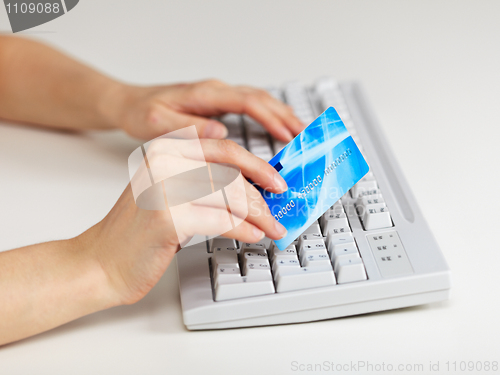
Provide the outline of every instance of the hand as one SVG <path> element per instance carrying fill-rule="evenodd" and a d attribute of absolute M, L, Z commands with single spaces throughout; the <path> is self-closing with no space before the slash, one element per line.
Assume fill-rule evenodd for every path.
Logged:
<path fill-rule="evenodd" d="M 124 104 L 118 119 L 118 126 L 126 131 L 129 135 L 143 139 L 151 139 L 180 128 L 196 125 L 200 138 L 226 138 L 227 130 L 223 124 L 208 117 L 222 115 L 226 113 L 235 113 L 248 115 L 263 125 L 273 136 L 282 141 L 289 142 L 292 138 L 303 130 L 304 126 L 295 116 L 292 109 L 263 90 L 245 86 L 231 86 L 216 80 L 210 80 L 189 84 L 180 84 L 164 86 L 148 87 L 127 86 Z"/>
<path fill-rule="evenodd" d="M 113 296 L 113 304 L 129 304 L 140 300 L 158 281 L 179 249 L 179 244 L 194 234 L 217 234 L 222 211 L 227 216 L 226 208 L 194 205 L 190 205 L 187 210 L 206 220 L 199 220 L 195 223 L 188 223 L 180 229 L 174 226 L 170 209 L 159 211 L 150 211 L 141 209 L 135 204 L 130 183 L 117 203 L 103 221 L 82 235 L 85 239 L 83 243 L 89 243 L 90 252 L 102 267 L 109 283 L 109 295 Z M 267 190 L 276 193 L 284 192 L 287 188 L 285 181 L 270 165 L 229 140 L 202 139 L 201 144 L 204 156 L 208 162 L 221 163 L 236 163 L 244 174 Z M 223 235 L 245 242 L 253 243 L 262 239 L 265 235 L 272 239 L 281 239 L 286 233 L 285 228 L 275 220 L 257 189 L 245 180 L 244 190 L 248 204 L 248 214 L 245 221 Z M 148 161 L 152 171 L 169 162 L 161 152 L 150 151 L 154 144 L 147 151 Z M 161 140 L 156 145 L 165 147 Z M 190 251 L 189 247 L 181 251 Z M 168 150 L 173 149 L 169 144 Z"/>

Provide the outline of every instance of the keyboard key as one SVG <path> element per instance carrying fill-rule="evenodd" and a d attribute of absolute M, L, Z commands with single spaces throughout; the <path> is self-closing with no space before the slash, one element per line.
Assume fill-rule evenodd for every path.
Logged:
<path fill-rule="evenodd" d="M 353 233 L 350 233 L 336 234 L 332 231 L 327 234 L 327 236 L 326 241 L 328 249 L 331 252 L 335 245 L 340 244 L 345 244 L 350 242 L 354 243 L 354 238 L 352 234 Z"/>
<path fill-rule="evenodd" d="M 241 277 L 240 269 L 235 267 L 227 267 L 223 265 L 214 269 L 214 275 L 213 273 L 215 283 L 219 282 L 222 280 L 223 283 L 238 282 L 238 281 Z"/>
<path fill-rule="evenodd" d="M 322 227 L 323 229 L 325 225 L 325 221 L 330 219 L 346 217 L 344 209 L 341 200 L 339 200 L 322 215 L 319 220 L 321 229 Z"/>
<path fill-rule="evenodd" d="M 259 250 L 251 249 L 242 250 L 240 254 L 240 258 L 242 266 L 242 275 L 246 275 L 249 268 L 254 269 L 252 268 L 257 268 L 261 269 L 260 265 L 264 264 L 268 266 L 262 266 L 270 271 L 269 259 L 266 250 L 258 249 Z"/>
<path fill-rule="evenodd" d="M 339 234 L 347 233 L 351 232 L 350 227 L 348 226 L 346 227 L 334 228 L 329 231 L 328 233 Z"/>
<path fill-rule="evenodd" d="M 258 276 L 243 276 L 233 280 L 219 279 L 214 283 L 215 295 L 215 300 L 220 301 L 254 296 L 275 293 L 275 290 L 272 278 L 268 278 L 264 279 Z"/>
<path fill-rule="evenodd" d="M 242 260 L 242 265 L 244 269 L 247 268 L 247 264 L 252 263 L 252 264 L 257 263 L 268 262 L 268 256 L 266 250 L 258 249 L 259 250 L 251 249 L 242 250 L 240 254 L 241 262 Z"/>
<path fill-rule="evenodd" d="M 340 243 L 333 245 L 330 249 L 329 247 L 332 264 L 333 262 L 333 265 L 337 258 L 343 255 L 354 254 L 358 254 L 358 249 L 354 241 L 352 242 Z"/>
<path fill-rule="evenodd" d="M 281 250 L 276 246 L 274 247 L 272 251 L 272 258 L 274 259 L 278 258 L 283 259 L 297 259 L 297 255 L 296 246 L 292 244 L 288 246 L 283 250 Z"/>
<path fill-rule="evenodd" d="M 321 234 L 321 232 L 320 225 L 317 223 L 319 222 L 315 222 L 302 233 L 305 234 Z"/>
<path fill-rule="evenodd" d="M 251 249 L 258 250 L 266 250 L 268 247 L 269 246 L 267 242 L 261 241 L 263 242 L 253 243 L 242 243 L 241 249 L 243 253 L 244 250 L 253 250 Z"/>
<path fill-rule="evenodd" d="M 216 267 L 223 265 L 227 267 L 235 268 L 239 268 L 237 249 L 233 248 L 227 247 L 229 248 L 218 248 L 214 249 L 213 255 L 212 257 L 212 261 Z"/>
<path fill-rule="evenodd" d="M 326 246 L 324 241 L 322 240 L 324 239 L 314 239 L 316 240 L 311 240 L 303 241 L 299 248 L 299 255 L 301 255 L 305 252 L 307 252 L 315 250 L 326 250 Z"/>
<path fill-rule="evenodd" d="M 240 270 L 239 267 L 227 267 L 223 265 L 216 268 L 215 267 L 215 272 L 216 274 L 221 276 L 232 275 L 237 275 L 241 276 Z"/>
<path fill-rule="evenodd" d="M 241 251 L 240 255 L 243 264 L 242 275 L 240 272 L 237 250 L 233 248 L 215 249 L 212 259 L 212 266 L 214 270 L 214 285 L 216 301 L 273 293 L 275 292 L 272 277 L 271 270 L 266 250 L 256 244 L 242 244 L 247 247 Z"/>
<path fill-rule="evenodd" d="M 271 271 L 271 267 L 268 260 L 254 259 L 256 260 L 248 260 L 248 258 L 243 269 L 243 276 L 253 276 L 265 279 L 267 278 L 272 279 Z"/>
<path fill-rule="evenodd" d="M 265 248 L 269 250 L 270 249 L 271 249 L 273 243 L 271 239 L 267 237 L 264 237 L 263 239 L 258 242 L 264 244 Z"/>
<path fill-rule="evenodd" d="M 385 203 L 385 201 L 382 195 L 378 194 L 379 195 L 371 195 L 357 198 L 356 205 L 359 206 L 366 206 L 372 204 Z"/>
<path fill-rule="evenodd" d="M 242 249 L 240 253 L 244 260 L 245 259 L 268 259 L 267 253 L 265 249 Z"/>
<path fill-rule="evenodd" d="M 238 248 L 237 242 L 236 240 L 223 237 L 216 237 L 210 240 L 209 241 L 209 252 L 213 252 L 215 248 L 221 248 L 219 249 L 231 247 L 232 248 Z"/>
<path fill-rule="evenodd" d="M 346 263 L 349 259 L 356 260 L 361 257 L 360 256 L 357 250 L 354 252 L 352 252 L 348 254 L 340 254 L 334 258 L 334 262 L 332 262 L 334 270 L 336 271 L 339 269 L 339 265 L 342 261 L 342 263 Z"/>
<path fill-rule="evenodd" d="M 322 216 L 322 217 L 324 221 L 329 220 L 342 218 L 347 217 L 343 208 L 341 210 L 337 208 L 331 208 L 325 212 Z"/>
<path fill-rule="evenodd" d="M 328 232 L 332 231 L 335 233 L 346 233 L 351 231 L 349 225 L 347 218 L 344 213 L 342 214 L 331 214 L 327 216 L 324 220 L 323 234 L 326 236 Z M 336 216 L 340 216 L 337 219 Z"/>
<path fill-rule="evenodd" d="M 330 263 L 328 266 L 316 267 L 300 267 L 302 268 L 291 267 L 284 269 L 275 276 L 276 286 L 276 292 L 282 292 L 305 289 L 317 287 L 328 286 L 335 285 L 335 276 Z"/>
<path fill-rule="evenodd" d="M 330 207 L 330 210 L 333 210 L 335 212 L 344 212 L 344 208 L 342 202 L 339 200 Z"/>
<path fill-rule="evenodd" d="M 367 278 L 364 265 L 361 258 L 351 257 L 347 257 L 344 259 L 342 259 L 338 262 L 336 271 L 335 272 L 338 284 L 348 283 L 358 281 L 366 280 Z"/>
<path fill-rule="evenodd" d="M 280 267 L 300 267 L 300 262 L 299 262 L 297 257 L 287 256 L 289 257 L 276 257 L 273 262 L 273 271 L 278 272 Z"/>
<path fill-rule="evenodd" d="M 336 219 L 346 218 L 347 217 L 345 212 L 344 211 L 340 212 L 335 212 L 334 210 L 330 209 L 324 213 L 321 217 L 320 219 L 321 227 L 324 229 L 325 226 L 327 221 L 331 220 Z"/>
<path fill-rule="evenodd" d="M 274 277 L 275 281 L 276 279 L 280 273 L 285 272 L 286 274 L 287 270 L 288 270 L 292 268 L 299 269 L 301 268 L 299 261 L 297 258 L 293 259 L 288 259 L 276 258 L 273 263 L 273 269 Z"/>
<path fill-rule="evenodd" d="M 375 229 L 388 228 L 393 226 L 391 217 L 390 213 L 384 203 L 375 204 L 364 206 L 364 212 L 361 218 L 365 230 L 371 230 Z"/>
<path fill-rule="evenodd" d="M 322 240 L 323 238 L 322 234 L 318 233 L 312 233 L 308 234 L 302 234 L 299 236 L 298 245 L 299 247 L 304 245 L 305 242 L 313 240 Z"/>
<path fill-rule="evenodd" d="M 319 254 L 310 255 L 307 253 L 304 257 L 303 255 L 302 266 L 305 267 L 313 267 L 326 266 L 331 265 L 331 262 L 326 250 Z"/>
<path fill-rule="evenodd" d="M 361 181 L 374 180 L 375 180 L 375 179 L 374 175 L 372 171 L 368 171 L 365 176 L 361 179 Z"/>
<path fill-rule="evenodd" d="M 355 196 L 352 193 L 352 189 L 350 190 L 352 197 L 352 198 L 356 199 L 357 198 L 367 196 L 380 195 L 381 193 L 379 189 L 368 189 L 358 190 L 357 194 L 359 195 Z"/>
<path fill-rule="evenodd" d="M 323 258 L 329 259 L 327 251 L 325 247 L 324 249 L 311 250 L 302 252 L 299 256 L 300 257 L 300 261 L 302 266 L 305 266 L 306 260 L 307 259 L 313 260 L 315 256 L 319 256 Z"/>
<path fill-rule="evenodd" d="M 346 204 L 347 203 L 349 202 L 351 198 L 350 191 L 347 192 L 343 195 L 341 199 L 342 203 Z"/>
<path fill-rule="evenodd" d="M 376 180 L 366 180 L 364 181 L 360 181 L 351 188 L 351 194 L 353 198 L 358 198 L 356 197 L 367 195 L 362 193 L 366 192 L 373 191 L 378 189 L 378 185 Z"/>

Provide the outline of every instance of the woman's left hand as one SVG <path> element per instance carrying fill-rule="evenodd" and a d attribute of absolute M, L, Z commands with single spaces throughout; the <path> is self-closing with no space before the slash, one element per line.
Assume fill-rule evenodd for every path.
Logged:
<path fill-rule="evenodd" d="M 130 135 L 142 139 L 151 139 L 178 129 L 193 125 L 197 127 L 199 138 L 225 138 L 227 134 L 227 129 L 222 123 L 210 118 L 228 113 L 246 114 L 260 123 L 276 138 L 288 143 L 292 138 L 303 130 L 304 125 L 294 114 L 290 107 L 273 97 L 264 90 L 245 86 L 232 86 L 216 80 L 208 80 L 194 83 L 147 87 L 126 86 L 123 107 L 117 119 L 118 126 Z"/>

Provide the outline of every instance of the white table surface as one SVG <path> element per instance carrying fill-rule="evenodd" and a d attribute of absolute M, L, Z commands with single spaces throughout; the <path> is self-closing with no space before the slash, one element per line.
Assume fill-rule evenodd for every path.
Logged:
<path fill-rule="evenodd" d="M 446 361 L 499 361 L 500 335 L 499 311 L 499 233 L 500 50 L 500 1 L 216 1 L 175 1 L 83 0 L 65 16 L 21 34 L 50 43 L 117 78 L 136 83 L 176 82 L 214 77 L 230 82 L 260 85 L 278 84 L 294 78 L 310 82 L 322 75 L 361 81 L 399 162 L 453 272 L 452 298 L 445 302 L 401 310 L 306 324 L 190 333 L 183 327 L 175 265 L 169 268 L 157 286 L 139 303 L 93 314 L 43 334 L 0 348 L 0 374 L 295 374 L 293 364 L 369 362 L 373 364 L 423 364 L 427 373 L 430 362 L 440 361 L 440 373 L 446 373 Z M 0 250 L 77 235 L 102 218 L 111 208 L 128 182 L 126 157 L 140 143 L 118 133 L 76 135 L 2 123 L 0 129 Z M 0 30 L 10 32 L 5 11 L 0 6 Z"/>

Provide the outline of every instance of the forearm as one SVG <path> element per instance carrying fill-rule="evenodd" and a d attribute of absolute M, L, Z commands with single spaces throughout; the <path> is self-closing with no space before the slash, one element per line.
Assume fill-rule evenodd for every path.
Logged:
<path fill-rule="evenodd" d="M 43 332 L 85 315 L 113 306 L 113 298 L 105 274 L 94 257 L 90 256 L 91 246 L 86 233 L 72 240 L 50 242 L 17 249 L 0 253 L 0 345 L 11 342 Z"/>
<path fill-rule="evenodd" d="M 32 41 L 16 37 L 0 36 L 0 118 L 39 125 L 70 129 L 110 129 L 118 126 L 117 118 L 126 98 L 128 87 L 84 65 L 45 45 Z"/>

